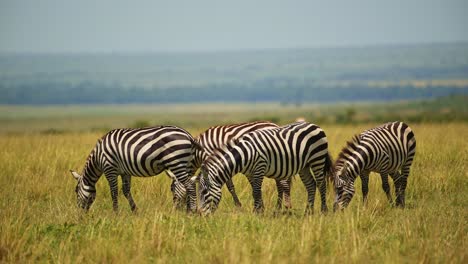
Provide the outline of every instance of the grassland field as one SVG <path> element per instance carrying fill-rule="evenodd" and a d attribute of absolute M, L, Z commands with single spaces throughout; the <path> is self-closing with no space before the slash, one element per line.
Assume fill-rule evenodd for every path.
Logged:
<path fill-rule="evenodd" d="M 308 262 L 331 263 L 466 263 L 468 259 L 468 157 L 468 122 L 408 122 L 414 131 L 417 141 L 417 153 L 408 182 L 406 210 L 393 208 L 388 204 L 378 176 L 371 173 L 368 205 L 363 207 L 359 179 L 356 184 L 356 196 L 344 212 L 320 214 L 317 194 L 314 215 L 304 216 L 306 193 L 300 179 L 293 180 L 292 197 L 293 207 L 292 214 L 274 214 L 276 199 L 276 188 L 272 180 L 265 179 L 263 189 L 266 211 L 260 215 L 253 214 L 251 190 L 245 177 L 240 175 L 233 178 L 243 208 L 236 208 L 226 188 L 218 211 L 210 217 L 191 215 L 173 209 L 170 191 L 170 179 L 164 175 L 148 178 L 133 178 L 132 192 L 140 211 L 133 215 L 125 198 L 119 194 L 119 214 L 113 212 L 107 181 L 103 178 L 97 183 L 97 199 L 89 212 L 84 214 L 76 208 L 75 181 L 69 173 L 69 169 L 81 170 L 88 154 L 105 129 L 126 126 L 147 120 L 152 124 L 162 120 L 180 125 L 196 136 L 210 125 L 273 116 L 284 124 L 305 109 L 278 111 L 275 105 L 260 109 L 253 106 L 227 106 L 219 105 L 207 115 L 199 108 L 181 110 L 176 107 L 170 111 L 162 107 L 155 114 L 155 108 L 138 106 L 127 111 L 118 108 L 68 107 L 37 108 L 1 106 L 0 127 L 0 262 L 13 263 L 47 262 L 58 263 L 140 263 L 144 262 L 165 263 L 304 263 Z M 341 148 L 351 136 L 379 123 L 360 122 L 344 124 L 315 122 L 326 131 L 332 155 L 336 157 Z M 333 192 L 329 187 L 327 194 L 328 207 L 332 208 Z M 312 114 L 324 108 L 310 108 Z M 358 115 L 367 111 L 358 109 Z"/>

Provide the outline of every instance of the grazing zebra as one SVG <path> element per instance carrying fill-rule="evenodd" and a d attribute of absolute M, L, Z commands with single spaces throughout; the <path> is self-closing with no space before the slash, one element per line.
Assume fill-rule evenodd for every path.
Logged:
<path fill-rule="evenodd" d="M 202 164 L 199 190 L 200 196 L 200 209 L 203 214 L 207 214 L 216 210 L 221 198 L 221 186 L 234 175 L 240 172 L 247 176 L 252 185 L 254 201 L 254 212 L 263 212 L 263 205 L 261 189 L 264 176 L 279 180 L 286 180 L 298 173 L 307 190 L 308 196 L 308 203 L 307 212 L 313 209 L 316 185 L 320 190 L 322 212 L 327 210 L 326 199 L 326 184 L 324 180 L 325 174 L 332 173 L 332 162 L 329 155 L 327 138 L 323 130 L 318 126 L 305 122 L 300 122 L 273 129 L 255 131 L 247 134 L 237 140 L 232 141 L 229 148 L 225 148 L 211 156 Z M 310 174 L 312 169 L 314 175 Z"/>
<path fill-rule="evenodd" d="M 77 185 L 75 190 L 79 207 L 88 210 L 95 199 L 96 195 L 95 185 L 99 178 L 104 173 L 109 183 L 113 204 L 113 210 L 118 211 L 118 188 L 117 179 L 120 174 L 122 178 L 122 190 L 130 205 L 132 211 L 136 211 L 136 206 L 131 194 L 131 176 L 144 177 L 157 175 L 165 170 L 170 177 L 183 184 L 187 191 L 189 196 L 187 200 L 187 210 L 196 211 L 196 193 L 194 184 L 190 180 L 190 175 L 194 175 L 190 165 L 195 149 L 201 148 L 187 131 L 174 126 L 160 126 L 135 129 L 115 129 L 109 132 L 100 139 L 88 157 L 81 175 L 71 170 L 72 174 L 77 181 Z M 183 198 L 179 197 L 176 204 Z"/>
<path fill-rule="evenodd" d="M 360 140 L 355 135 L 350 142 L 349 140 L 346 147 L 341 150 L 339 157 L 334 164 L 334 169 L 333 169 L 335 173 L 341 170 L 344 165 L 346 160 L 344 157 L 351 155 L 352 151 L 356 150 L 358 146 L 357 142 Z M 368 189 L 369 177 L 369 172 L 363 173 L 359 176 L 361 179 L 361 186 L 363 197 L 363 204 L 367 204 Z M 392 198 L 390 194 L 390 187 L 388 183 L 388 174 L 380 174 L 382 182 L 382 188 L 387 196 L 387 198 L 390 203 L 392 202 Z"/>
<path fill-rule="evenodd" d="M 196 150 L 193 161 L 194 171 L 196 171 L 207 158 L 219 149 L 224 148 L 234 139 L 237 139 L 250 132 L 262 129 L 267 129 L 278 128 L 278 125 L 267 121 L 259 121 L 255 122 L 237 124 L 211 127 L 197 137 L 197 141 L 203 148 L 203 150 Z M 291 208 L 290 194 L 290 181 L 286 180 L 282 181 L 278 180 L 276 182 L 278 193 L 277 207 L 279 210 L 282 206 L 284 195 L 285 206 L 287 209 Z M 226 183 L 227 187 L 233 198 L 235 205 L 240 207 L 242 205 L 237 196 L 232 179 L 228 179 Z M 174 192 L 179 192 L 177 196 L 181 196 L 185 195 L 185 190 L 182 185 L 174 181 L 172 185 Z"/>
<path fill-rule="evenodd" d="M 362 189 L 364 201 L 367 201 L 368 187 L 368 179 L 370 171 L 380 173 L 382 180 L 382 187 L 387 196 L 388 200 L 392 202 L 388 180 L 388 175 L 391 176 L 394 182 L 396 195 L 396 206 L 405 207 L 405 191 L 407 184 L 407 180 L 416 149 L 416 140 L 414 134 L 409 126 L 402 122 L 394 122 L 384 124 L 375 128 L 365 131 L 353 138 L 341 152 L 335 164 L 334 172 L 335 174 L 334 180 L 336 195 L 334 209 L 341 208 L 345 208 L 351 200 L 354 194 L 354 181 L 359 175 L 362 180 Z"/>

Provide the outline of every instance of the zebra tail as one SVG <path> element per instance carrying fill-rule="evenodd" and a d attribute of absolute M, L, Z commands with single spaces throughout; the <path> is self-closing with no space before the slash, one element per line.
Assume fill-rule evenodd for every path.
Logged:
<path fill-rule="evenodd" d="M 192 138 L 193 139 L 190 139 L 193 146 L 192 148 L 197 149 L 201 151 L 204 151 L 204 147 L 197 142 L 197 140 L 196 140 Z"/>
<path fill-rule="evenodd" d="M 334 181 L 334 177 L 333 162 L 332 158 L 329 153 L 328 153 L 326 157 L 324 169 L 323 173 L 328 180 L 330 184 L 331 183 Z"/>

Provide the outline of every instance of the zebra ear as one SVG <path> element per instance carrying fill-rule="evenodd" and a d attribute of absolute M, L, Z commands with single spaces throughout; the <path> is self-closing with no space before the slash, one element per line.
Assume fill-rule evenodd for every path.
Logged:
<path fill-rule="evenodd" d="M 193 182 L 195 182 L 199 181 L 201 176 L 201 172 L 197 175 L 195 175 L 189 179 Z"/>
<path fill-rule="evenodd" d="M 75 180 L 79 180 L 81 177 L 81 175 L 80 175 L 76 172 L 72 170 L 70 170 L 70 171 L 72 175 L 75 179 Z"/>

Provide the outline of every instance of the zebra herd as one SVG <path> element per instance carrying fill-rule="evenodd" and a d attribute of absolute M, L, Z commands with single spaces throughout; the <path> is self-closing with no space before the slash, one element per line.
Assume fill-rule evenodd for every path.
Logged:
<path fill-rule="evenodd" d="M 388 175 L 393 179 L 396 197 L 395 206 L 404 207 L 407 180 L 415 153 L 416 145 L 414 134 L 407 124 L 400 122 L 387 123 L 354 136 L 341 151 L 334 165 L 328 149 L 328 141 L 325 133 L 319 126 L 303 121 L 290 124 L 280 127 L 272 122 L 257 122 L 211 127 L 195 139 L 185 130 L 175 126 L 163 126 L 132 129 L 116 129 L 112 130 L 99 139 L 87 159 L 82 174 L 70 171 L 77 182 L 75 190 L 79 207 L 88 210 L 96 198 L 96 183 L 103 173 L 109 183 L 114 210 L 118 210 L 118 174 L 122 179 L 122 192 L 128 201 L 132 212 L 137 209 L 131 193 L 131 176 L 142 177 L 155 176 L 164 171 L 172 180 L 171 188 L 175 207 L 181 207 L 185 203 L 188 211 L 209 214 L 216 210 L 221 199 L 221 187 L 226 184 L 237 207 L 241 205 L 231 178 L 238 173 L 245 174 L 252 188 L 255 212 L 262 212 L 264 208 L 261 189 L 264 177 L 275 179 L 278 193 L 277 209 L 291 208 L 290 194 L 292 177 L 298 173 L 307 191 L 308 200 L 306 212 L 313 211 L 316 188 L 320 193 L 322 213 L 328 210 L 326 200 L 327 178 L 332 181 L 335 192 L 334 209 L 343 209 L 348 205 L 354 194 L 354 183 L 357 177 L 361 177 L 364 202 L 367 200 L 369 172 L 375 172 L 381 175 L 383 189 L 392 204 Z M 198 181 L 198 193 L 196 186 Z"/>

